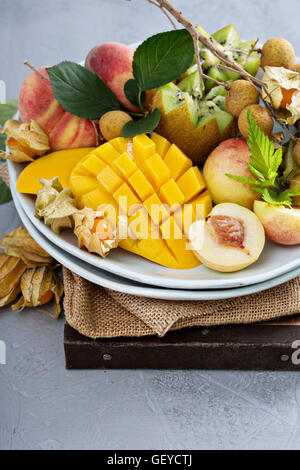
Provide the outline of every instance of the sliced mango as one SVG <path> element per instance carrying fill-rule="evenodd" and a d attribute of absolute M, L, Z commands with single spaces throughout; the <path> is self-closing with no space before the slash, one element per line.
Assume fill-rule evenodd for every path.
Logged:
<path fill-rule="evenodd" d="M 78 149 L 71 149 L 54 152 L 42 157 L 27 165 L 19 176 L 16 188 L 19 192 L 29 194 L 36 194 L 37 192 L 42 186 L 39 182 L 39 178 L 50 179 L 58 176 L 60 182 L 64 188 L 68 187 L 71 172 L 74 167 L 83 157 L 91 152 L 92 148 L 82 148 Z"/>
<path fill-rule="evenodd" d="M 200 263 L 189 247 L 186 236 L 191 223 L 208 215 L 212 207 L 211 198 L 205 188 L 204 181 L 198 168 L 192 166 L 191 160 L 186 157 L 179 148 L 154 132 L 151 139 L 145 134 L 130 139 L 118 138 L 106 143 L 81 159 L 71 172 L 69 184 L 79 207 L 87 206 L 96 209 L 104 209 L 110 219 L 115 215 L 127 216 L 128 238 L 120 240 L 120 247 L 164 266 L 176 269 L 187 269 L 197 267 Z"/>

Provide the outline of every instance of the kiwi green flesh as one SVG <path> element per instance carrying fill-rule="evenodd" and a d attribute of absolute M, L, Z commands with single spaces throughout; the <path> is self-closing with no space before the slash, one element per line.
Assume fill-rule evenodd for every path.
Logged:
<path fill-rule="evenodd" d="M 197 70 L 179 82 L 178 87 L 182 92 L 186 92 L 195 97 L 198 96 L 202 96 L 201 86 L 199 72 L 198 74 L 198 70 Z"/>
<path fill-rule="evenodd" d="M 212 36 L 216 41 L 225 47 L 234 48 L 239 48 L 241 41 L 240 36 L 235 26 L 233 25 L 229 25 L 214 33 Z"/>
<path fill-rule="evenodd" d="M 199 128 L 204 125 L 212 119 L 216 119 L 220 134 L 224 131 L 233 119 L 233 117 L 226 110 L 225 100 L 227 92 L 222 86 L 215 87 L 203 99 L 193 97 L 193 89 L 191 94 L 181 89 L 177 85 L 170 83 L 159 88 L 157 92 L 161 91 L 162 95 L 162 102 L 164 110 L 166 114 L 179 107 L 184 105 L 188 106 L 190 116 L 195 128 Z M 184 90 L 189 89 L 188 78 L 192 83 L 195 78 L 190 76 L 185 79 Z"/>
<path fill-rule="evenodd" d="M 205 37 L 214 39 L 217 47 L 219 45 L 221 50 L 225 48 L 232 49 L 240 49 L 247 53 L 255 41 L 251 40 L 245 42 L 241 42 L 240 36 L 235 26 L 233 25 L 229 25 L 216 32 L 211 36 L 202 28 L 198 25 L 197 28 Z M 215 56 L 200 43 L 199 42 L 200 56 L 204 72 L 216 80 L 231 82 L 240 78 L 240 75 L 233 72 L 220 70 L 217 66 L 220 62 Z M 256 74 L 260 61 L 257 53 L 254 51 L 243 66 L 246 71 L 253 75 Z M 232 57 L 236 62 L 241 63 L 246 55 L 233 51 L 231 51 Z M 214 82 L 206 79 L 206 91 L 208 91 L 214 86 Z M 191 72 L 195 72 L 195 65 L 193 65 L 194 68 Z"/>
<path fill-rule="evenodd" d="M 233 118 L 229 113 L 225 111 L 219 110 L 220 111 L 211 112 L 213 113 L 209 114 L 198 121 L 197 128 L 199 128 L 208 123 L 210 120 L 215 118 L 217 122 L 219 133 L 222 134 L 229 125 L 232 122 Z"/>

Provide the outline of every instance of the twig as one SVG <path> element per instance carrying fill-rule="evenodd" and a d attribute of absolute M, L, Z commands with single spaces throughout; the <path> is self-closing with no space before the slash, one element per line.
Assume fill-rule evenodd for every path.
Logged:
<path fill-rule="evenodd" d="M 279 119 L 278 118 L 275 113 L 273 108 L 270 103 L 266 102 L 268 101 L 263 100 L 266 107 L 268 109 L 271 114 L 273 118 L 281 127 L 290 137 L 290 138 L 296 142 L 300 142 L 300 138 L 295 137 L 289 129 L 288 126 Z"/>
<path fill-rule="evenodd" d="M 154 5 L 158 7 L 164 14 L 168 19 L 175 30 L 177 29 L 177 27 L 173 20 L 166 10 L 162 7 L 161 7 L 159 3 L 158 3 L 154 0 L 148 0 L 149 3 Z"/>
<path fill-rule="evenodd" d="M 99 129 L 99 121 L 97 120 L 93 120 L 91 119 L 90 121 L 92 124 L 94 128 L 96 139 L 96 145 L 97 147 L 100 146 L 101 142 L 100 134 Z"/>
<path fill-rule="evenodd" d="M 202 67 L 200 59 L 198 39 L 196 35 L 192 36 L 194 44 L 195 53 L 196 61 L 200 78 L 200 87 L 202 91 L 205 89 L 205 85 L 204 84 Z"/>
<path fill-rule="evenodd" d="M 247 55 L 250 53 L 246 51 L 241 50 L 243 49 L 230 48 L 226 48 L 226 50 L 230 52 L 234 52 L 238 53 L 242 55 Z M 251 51 L 253 52 L 257 52 L 259 53 L 263 50 L 259 48 L 255 48 Z"/>
<path fill-rule="evenodd" d="M 257 78 L 250 75 L 250 77 L 245 78 L 249 81 L 254 82 L 252 83 L 260 88 L 262 88 L 266 89 L 267 87 L 265 83 Z M 238 71 L 233 68 L 223 64 L 219 64 L 216 66 L 222 70 L 225 70 L 239 74 L 240 74 Z"/>
<path fill-rule="evenodd" d="M 239 64 L 242 66 L 244 66 L 248 60 L 251 55 L 254 51 L 259 40 L 259 38 L 257 38 L 257 40 L 252 45 L 247 54 L 244 58 L 242 62 Z"/>
<path fill-rule="evenodd" d="M 202 75 L 204 79 L 205 78 L 215 83 L 215 84 L 223 86 L 228 92 L 230 89 L 230 85 L 226 82 L 219 81 L 211 77 L 210 76 L 203 73 Z"/>
<path fill-rule="evenodd" d="M 157 0 L 160 6 L 164 8 L 181 24 L 189 31 L 192 37 L 197 36 L 198 40 L 218 58 L 222 62 L 227 66 L 232 68 L 234 72 L 240 75 L 246 79 L 252 81 L 260 87 L 265 87 L 265 84 L 261 81 L 257 79 L 247 72 L 241 65 L 237 63 L 215 45 L 212 40 L 206 37 L 201 33 L 197 29 L 183 14 L 180 10 L 179 10 L 168 0 Z"/>
<path fill-rule="evenodd" d="M 49 78 L 45 76 L 37 69 L 27 60 L 25 62 L 24 60 L 24 65 L 28 66 L 32 71 L 36 73 L 42 78 L 48 81 L 49 82 L 50 82 Z"/>

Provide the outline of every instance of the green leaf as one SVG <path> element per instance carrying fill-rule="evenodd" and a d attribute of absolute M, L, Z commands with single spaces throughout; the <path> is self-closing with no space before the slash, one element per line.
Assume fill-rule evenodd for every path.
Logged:
<path fill-rule="evenodd" d="M 300 191 L 296 190 L 292 190 L 288 189 L 278 194 L 273 190 L 265 188 L 263 189 L 255 189 L 261 194 L 262 194 L 264 201 L 269 203 L 273 205 L 284 205 L 291 206 L 292 202 L 292 197 L 295 196 L 300 195 Z"/>
<path fill-rule="evenodd" d="M 0 176 L 0 205 L 11 201 L 12 199 L 11 193 L 10 190 L 6 184 Z"/>
<path fill-rule="evenodd" d="M 109 111 L 121 109 L 121 106 L 113 93 L 98 76 L 86 68 L 73 62 L 63 61 L 57 65 L 47 69 L 50 79 L 54 95 L 65 110 L 74 115 L 82 118 L 93 119 L 98 119 L 104 114 Z"/>
<path fill-rule="evenodd" d="M 264 188 L 265 187 L 269 187 L 273 185 L 268 181 L 258 181 L 257 179 L 249 177 L 244 177 L 230 174 L 226 174 L 226 176 L 237 181 L 255 186 Z"/>
<path fill-rule="evenodd" d="M 149 38 L 140 45 L 135 51 L 133 63 L 133 72 L 138 84 L 140 90 L 144 91 L 153 89 L 166 84 L 178 78 L 192 65 L 195 52 L 192 37 L 186 29 L 182 29 L 160 33 Z"/>
<path fill-rule="evenodd" d="M 128 100 L 133 104 L 138 107 L 139 107 L 139 95 L 140 91 L 138 85 L 138 83 L 136 79 L 130 79 L 125 83 L 124 90 L 125 94 Z M 146 95 L 145 92 L 142 92 L 141 100 L 142 104 L 145 102 Z"/>
<path fill-rule="evenodd" d="M 6 150 L 6 138 L 7 138 L 6 134 L 0 134 L 0 152 Z"/>
<path fill-rule="evenodd" d="M 12 119 L 14 116 L 18 108 L 18 100 L 7 100 L 5 104 L 0 103 L 0 125 L 3 126 L 7 120 Z"/>
<path fill-rule="evenodd" d="M 275 151 L 274 144 L 263 132 L 256 123 L 251 114 L 249 109 L 247 117 L 248 121 L 248 143 L 251 155 L 251 164 L 248 165 L 251 172 L 261 180 L 265 179 L 271 181 L 273 185 L 278 174 L 278 170 L 282 160 L 282 150 L 281 148 Z"/>
<path fill-rule="evenodd" d="M 133 137 L 140 134 L 152 132 L 157 126 L 160 120 L 160 111 L 157 107 L 152 113 L 145 117 L 137 121 L 130 121 L 123 126 L 122 135 L 126 138 Z"/>

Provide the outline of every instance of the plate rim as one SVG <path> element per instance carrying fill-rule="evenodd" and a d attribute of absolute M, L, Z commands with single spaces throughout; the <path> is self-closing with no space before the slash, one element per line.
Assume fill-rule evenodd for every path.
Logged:
<path fill-rule="evenodd" d="M 48 227 L 26 210 L 26 198 L 29 197 L 16 191 L 16 184 L 18 168 L 16 163 L 8 161 L 9 174 L 11 181 L 11 185 L 15 192 L 15 197 L 18 201 L 29 219 L 36 229 L 40 232 L 52 243 L 71 255 L 100 269 L 124 278 L 128 278 L 139 283 L 160 287 L 184 290 L 228 289 L 257 284 L 277 277 L 300 267 L 300 257 L 286 264 L 281 265 L 269 272 L 265 272 L 249 276 L 245 279 L 237 279 L 227 278 L 211 280 L 187 279 L 189 280 L 179 279 L 181 280 L 161 276 L 156 278 L 153 275 L 146 272 L 142 273 L 128 270 L 124 267 L 117 265 L 108 258 L 100 259 L 97 255 L 83 251 L 77 247 L 63 240 Z"/>
<path fill-rule="evenodd" d="M 124 284 L 120 284 L 114 280 L 105 281 L 101 276 L 102 270 L 98 270 L 97 274 L 93 274 L 89 273 L 89 263 L 81 260 L 88 268 L 80 267 L 76 261 L 77 258 L 68 253 L 71 258 L 75 258 L 75 261 L 66 259 L 62 248 L 58 247 L 46 238 L 32 223 L 30 219 L 26 214 L 17 198 L 17 191 L 13 186 L 12 195 L 16 209 L 24 225 L 33 238 L 47 251 L 64 266 L 93 283 L 100 285 L 108 289 L 132 295 L 163 300 L 184 301 L 195 301 L 222 300 L 250 295 L 267 290 L 282 284 L 297 277 L 300 273 L 300 267 L 279 276 L 260 283 L 230 289 L 198 290 L 191 290 L 164 288 L 149 286 L 140 284 L 131 285 L 128 279 L 122 278 Z M 109 272 L 104 272 L 108 276 L 119 277 L 114 274 Z M 57 250 L 62 252 L 57 255 Z M 103 283 L 98 283 L 100 278 Z M 62 263 L 61 259 L 65 260 Z"/>

